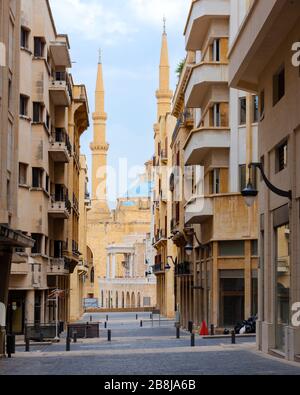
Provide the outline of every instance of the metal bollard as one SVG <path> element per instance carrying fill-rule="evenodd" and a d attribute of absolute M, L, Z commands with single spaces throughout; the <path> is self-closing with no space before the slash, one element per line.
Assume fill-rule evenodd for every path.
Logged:
<path fill-rule="evenodd" d="M 150 320 L 154 319 L 153 318 L 153 316 L 154 315 L 150 314 Z"/>
<path fill-rule="evenodd" d="M 30 340 L 31 339 L 27 338 L 25 340 L 25 352 L 30 352 Z"/>
<path fill-rule="evenodd" d="M 73 334 L 73 339 L 74 343 L 77 343 L 77 331 L 74 331 Z"/>
<path fill-rule="evenodd" d="M 188 330 L 191 334 L 193 331 L 193 323 L 194 322 L 190 321 L 188 323 Z"/>
<path fill-rule="evenodd" d="M 215 329 L 213 324 L 212 323 L 210 330 L 211 328 L 211 336 L 214 336 L 215 334 Z"/>
<path fill-rule="evenodd" d="M 107 335 L 108 333 L 108 342 L 111 342 L 111 330 L 108 330 Z"/>
<path fill-rule="evenodd" d="M 136 314 L 136 320 L 138 320 L 138 314 Z"/>
<path fill-rule="evenodd" d="M 93 320 L 92 314 L 90 317 L 90 322 L 94 321 Z"/>
<path fill-rule="evenodd" d="M 104 327 L 106 330 L 107 326 L 107 322 L 104 323 Z"/>
<path fill-rule="evenodd" d="M 140 323 L 140 327 L 143 327 L 143 321 L 141 319 Z"/>
<path fill-rule="evenodd" d="M 231 335 L 231 342 L 232 344 L 236 344 L 236 335 L 234 330 L 232 330 Z"/>
<path fill-rule="evenodd" d="M 195 347 L 195 335 L 193 332 L 191 335 L 191 347 Z"/>
<path fill-rule="evenodd" d="M 71 347 L 69 346 L 71 345 L 71 341 L 70 337 L 67 337 L 66 340 L 66 351 L 69 352 Z"/>
<path fill-rule="evenodd" d="M 15 353 L 15 336 L 10 334 L 7 334 L 6 341 L 6 346 L 8 358 L 10 358 L 13 356 L 11 355 Z"/>
<path fill-rule="evenodd" d="M 180 328 L 178 325 L 176 328 L 176 338 L 179 339 L 180 339 Z"/>
<path fill-rule="evenodd" d="M 108 315 L 106 315 L 106 321 L 110 320 L 109 319 Z"/>

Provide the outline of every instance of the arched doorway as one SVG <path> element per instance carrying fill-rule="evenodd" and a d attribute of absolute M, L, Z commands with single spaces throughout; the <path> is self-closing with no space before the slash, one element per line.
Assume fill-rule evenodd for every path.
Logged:
<path fill-rule="evenodd" d="M 127 292 L 126 297 L 126 308 L 130 308 L 131 306 L 130 300 L 130 296 L 129 292 Z"/>
<path fill-rule="evenodd" d="M 136 304 L 135 295 L 136 294 L 132 293 L 131 300 L 131 307 L 134 308 L 136 307 Z"/>

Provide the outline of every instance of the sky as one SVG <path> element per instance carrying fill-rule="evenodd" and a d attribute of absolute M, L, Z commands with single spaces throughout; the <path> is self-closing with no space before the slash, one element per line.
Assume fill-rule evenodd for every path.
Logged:
<path fill-rule="evenodd" d="M 184 39 L 183 32 L 191 1 L 187 0 L 50 0 L 51 5 L 58 33 L 64 33 L 69 35 L 73 65 L 71 70 L 75 83 L 84 83 L 87 87 L 91 118 L 94 108 L 94 96 L 99 48 L 101 48 L 106 98 L 106 111 L 108 115 L 107 130 L 107 141 L 110 145 L 107 164 L 118 172 L 120 158 L 127 158 L 129 169 L 140 168 L 154 155 L 153 125 L 156 121 L 156 103 L 155 92 L 158 87 L 158 71 L 164 15 L 166 17 L 171 73 L 171 88 L 175 90 L 177 82 L 176 67 L 185 56 Z M 91 171 L 91 156 L 89 145 L 93 138 L 92 119 L 90 119 L 91 126 L 83 136 L 81 142 L 81 152 L 87 156 L 89 171 Z M 107 184 L 110 204 L 123 192 L 118 187 L 113 188 L 112 177 Z M 132 173 L 133 178 L 128 181 L 129 189 L 134 177 Z"/>

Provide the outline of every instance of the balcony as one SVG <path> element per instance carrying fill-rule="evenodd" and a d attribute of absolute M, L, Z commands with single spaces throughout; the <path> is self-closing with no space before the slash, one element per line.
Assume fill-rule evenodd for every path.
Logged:
<path fill-rule="evenodd" d="M 161 242 L 166 242 L 167 240 L 167 232 L 164 230 L 158 230 L 154 238 L 154 246 L 158 246 Z"/>
<path fill-rule="evenodd" d="M 184 33 L 186 41 L 186 50 L 194 51 L 198 50 L 202 48 L 210 26 L 212 20 L 217 19 L 229 19 L 230 15 L 230 0 L 199 0 L 193 2 L 185 29 Z"/>
<path fill-rule="evenodd" d="M 165 272 L 165 265 L 162 263 L 156 263 L 153 267 L 153 272 L 155 275 L 164 274 Z"/>
<path fill-rule="evenodd" d="M 55 66 L 60 67 L 71 68 L 72 64 L 71 63 L 70 55 L 69 51 L 69 47 L 67 43 L 62 41 L 53 41 L 51 42 L 50 43 L 50 50 Z"/>
<path fill-rule="evenodd" d="M 66 129 L 56 128 L 52 135 L 50 142 L 50 146 L 49 153 L 51 157 L 54 162 L 67 163 L 69 163 L 71 155 L 72 155 L 72 150 L 68 135 L 65 130 Z"/>
<path fill-rule="evenodd" d="M 192 274 L 191 268 L 191 264 L 188 262 L 182 262 L 184 263 L 177 264 L 175 268 L 175 275 L 179 277 L 182 276 L 191 276 Z"/>
<path fill-rule="evenodd" d="M 160 156 L 161 162 L 166 164 L 168 161 L 168 154 L 167 149 L 162 149 L 160 153 Z"/>
<path fill-rule="evenodd" d="M 213 199 L 208 197 L 198 196 L 200 197 L 194 197 L 187 203 L 185 213 L 185 221 L 186 225 L 200 224 L 213 216 L 214 212 Z"/>
<path fill-rule="evenodd" d="M 72 93 L 71 92 L 71 88 L 69 80 L 69 78 L 66 72 L 55 72 L 49 88 L 50 92 L 50 97 L 52 101 L 55 106 L 61 106 L 66 107 L 70 106 L 71 102 Z"/>
<path fill-rule="evenodd" d="M 203 100 L 207 93 L 209 88 L 213 86 L 228 86 L 228 63 L 212 62 L 202 62 L 193 66 L 191 75 L 189 80 L 187 86 L 185 93 L 185 103 L 188 108 L 201 108 Z"/>
<path fill-rule="evenodd" d="M 56 275 L 54 276 L 61 275 L 68 275 L 70 272 L 68 264 L 64 258 L 51 258 L 50 257 L 49 262 L 47 269 L 47 275 Z"/>
<path fill-rule="evenodd" d="M 300 1 L 278 0 L 267 1 L 253 1 L 249 11 L 229 52 L 230 65 L 229 78 L 230 86 L 235 88 L 252 92 L 258 92 L 258 88 L 260 76 L 273 58 L 280 47 L 284 39 L 290 34 L 291 30 L 296 24 L 300 14 Z M 291 58 L 293 53 L 291 50 L 290 56 Z M 291 47 L 286 50 L 290 51 Z"/>
<path fill-rule="evenodd" d="M 55 219 L 68 219 L 71 213 L 71 203 L 68 199 L 68 194 L 67 192 L 62 186 L 56 185 L 56 191 L 55 193 L 51 195 L 51 198 L 49 202 L 49 207 L 48 212 L 49 216 Z"/>
<path fill-rule="evenodd" d="M 200 128 L 192 131 L 186 142 L 184 147 L 185 163 L 187 166 L 194 165 L 204 165 L 204 160 L 207 155 L 211 150 L 220 149 L 230 149 L 230 129 L 226 128 Z"/>

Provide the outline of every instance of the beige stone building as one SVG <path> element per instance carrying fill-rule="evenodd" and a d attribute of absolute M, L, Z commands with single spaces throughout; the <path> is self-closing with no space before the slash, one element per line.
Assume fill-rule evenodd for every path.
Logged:
<path fill-rule="evenodd" d="M 243 11 L 242 3 L 223 0 L 209 2 L 201 0 L 192 1 L 184 33 L 187 53 L 173 101 L 172 113 L 177 119 L 171 138 L 173 173 L 170 178 L 172 210 L 165 223 L 171 223 L 171 234 L 174 244 L 175 252 L 169 273 L 176 278 L 174 290 L 176 297 L 176 304 L 182 325 L 187 327 L 189 321 L 193 321 L 195 325 L 200 325 L 203 320 L 217 328 L 232 327 L 238 322 L 257 312 L 257 268 L 258 262 L 257 239 L 257 207 L 246 208 L 241 193 L 247 183 L 247 161 L 257 160 L 257 137 L 258 103 L 256 96 L 243 93 L 228 87 L 228 61 L 227 54 L 232 34 Z"/>
<path fill-rule="evenodd" d="M 156 304 L 155 296 L 151 290 L 155 286 L 155 282 L 146 276 L 153 262 L 146 263 L 146 244 L 140 240 L 146 240 L 150 231 L 151 217 L 150 193 L 151 189 L 150 179 L 148 182 L 149 162 L 146 166 L 147 173 L 141 179 L 138 188 L 142 191 L 146 188 L 145 193 L 141 192 L 137 194 L 129 191 L 127 198 L 119 198 L 116 203 L 116 208 L 112 210 L 108 207 L 107 194 L 107 157 L 109 146 L 106 141 L 106 125 L 107 115 L 105 111 L 105 95 L 102 62 L 99 60 L 97 75 L 95 98 L 95 111 L 93 115 L 94 125 L 94 138 L 91 146 L 93 166 L 92 173 L 92 190 L 91 209 L 88 213 L 87 232 L 87 244 L 93 257 L 94 273 L 94 283 L 93 292 L 89 292 L 88 299 L 97 300 L 99 308 L 113 308 L 127 306 L 126 300 L 122 303 L 123 295 L 130 294 L 130 307 L 137 307 L 139 300 L 141 305 L 151 306 Z"/>
<path fill-rule="evenodd" d="M 56 317 L 56 304 L 50 296 L 52 291 L 56 289 L 62 290 L 58 305 L 59 320 L 66 322 L 70 316 L 70 275 L 79 263 L 81 254 L 78 247 L 79 237 L 79 176 L 80 172 L 79 153 L 79 139 L 88 126 L 88 107 L 86 91 L 84 85 L 76 85 L 68 71 L 71 66 L 68 37 L 57 33 L 48 1 L 21 0 L 21 16 L 18 35 L 22 38 L 17 47 L 20 59 L 19 74 L 27 77 L 20 79 L 19 93 L 16 99 L 19 104 L 18 153 L 14 166 L 18 174 L 18 190 L 17 194 L 18 216 L 17 227 L 36 242 L 32 248 L 20 248 L 14 253 L 9 286 L 8 319 L 9 330 L 17 334 L 23 333 L 25 323 L 32 324 L 54 322 Z"/>
<path fill-rule="evenodd" d="M 155 155 L 153 159 L 154 175 L 153 206 L 154 226 L 153 230 L 154 236 L 153 241 L 153 245 L 156 251 L 154 270 L 157 280 L 157 306 L 163 314 L 169 317 L 173 317 L 175 312 L 174 283 L 174 272 L 166 270 L 167 265 L 173 260 L 173 244 L 170 239 L 171 231 L 171 226 L 170 221 L 172 210 L 172 206 L 168 184 L 172 166 L 172 154 L 170 146 L 173 131 L 177 120 L 171 114 L 171 101 L 173 93 L 170 89 L 170 72 L 167 35 L 165 30 L 162 36 L 162 41 L 159 71 L 159 88 L 156 93 L 157 103 L 157 120 L 154 126 Z"/>
<path fill-rule="evenodd" d="M 1 1 L 0 4 L 0 178 L 1 176 L 0 187 L 0 357 L 5 353 L 4 347 L 6 320 L 6 314 L 8 299 L 8 293 L 9 279 L 12 257 L 14 248 L 32 247 L 33 242 L 30 238 L 18 231 L 18 206 L 17 202 L 18 174 L 18 170 L 15 165 L 18 161 L 17 149 L 19 140 L 18 133 L 18 109 L 19 87 L 19 64 L 20 56 L 19 52 L 20 34 L 20 3 L 15 1 Z"/>
<path fill-rule="evenodd" d="M 300 150 L 299 113 L 299 51 L 300 17 L 300 3 L 281 0 L 264 1 L 248 1 L 246 17 L 240 21 L 235 39 L 230 47 L 229 54 L 230 61 L 229 80 L 232 87 L 260 95 L 259 135 L 258 144 L 259 149 L 258 156 L 267 179 L 281 191 L 273 191 L 262 181 L 259 186 L 260 242 L 259 299 L 258 348 L 266 353 L 273 353 L 291 360 L 299 359 L 300 349 L 300 331 L 299 320 L 294 315 L 299 307 L 293 305 L 300 302 L 299 249 L 299 204 L 300 192 L 299 185 L 300 169 L 299 154 Z"/>

